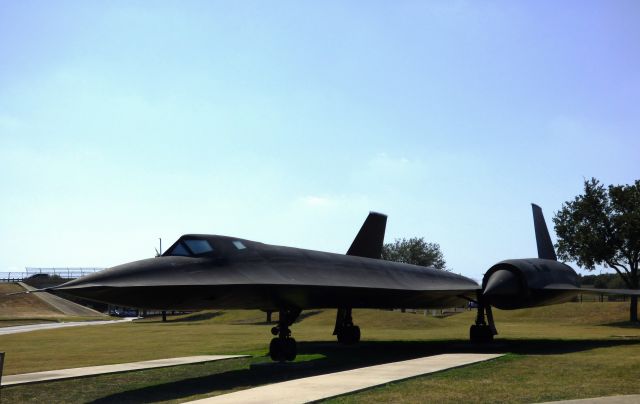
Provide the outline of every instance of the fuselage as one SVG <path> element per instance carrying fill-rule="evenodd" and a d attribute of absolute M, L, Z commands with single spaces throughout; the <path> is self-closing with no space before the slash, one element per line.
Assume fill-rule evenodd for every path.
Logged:
<path fill-rule="evenodd" d="M 121 306 L 169 310 L 226 309 L 253 309 L 276 310 L 290 308 L 304 309 L 345 307 L 390 308 L 404 307 L 421 308 L 454 307 L 475 298 L 477 283 L 463 276 L 432 268 L 368 258 L 266 244 L 232 237 L 209 235 L 184 235 L 162 256 L 121 265 L 65 283 L 51 290 L 55 293 L 65 294 Z"/>

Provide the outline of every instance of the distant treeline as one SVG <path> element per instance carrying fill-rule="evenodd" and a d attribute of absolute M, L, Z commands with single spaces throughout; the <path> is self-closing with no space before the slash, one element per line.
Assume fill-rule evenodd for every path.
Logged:
<path fill-rule="evenodd" d="M 601 274 L 597 275 L 579 275 L 581 279 L 581 286 L 590 286 L 595 288 L 608 289 L 627 289 L 628 287 L 624 282 L 621 277 L 617 274 Z"/>

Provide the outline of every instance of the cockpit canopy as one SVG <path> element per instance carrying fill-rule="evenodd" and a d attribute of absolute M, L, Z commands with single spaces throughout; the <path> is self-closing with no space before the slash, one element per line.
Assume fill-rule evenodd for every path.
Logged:
<path fill-rule="evenodd" d="M 209 241 L 203 238 L 181 238 L 168 250 L 162 255 L 167 256 L 200 256 L 209 255 L 214 252 L 214 248 Z"/>
<path fill-rule="evenodd" d="M 233 239 L 221 236 L 193 235 L 184 235 L 177 241 L 162 255 L 165 256 L 176 256 L 195 257 L 212 256 L 223 251 L 227 252 L 230 250 L 244 250 L 247 248 L 242 240 Z"/>

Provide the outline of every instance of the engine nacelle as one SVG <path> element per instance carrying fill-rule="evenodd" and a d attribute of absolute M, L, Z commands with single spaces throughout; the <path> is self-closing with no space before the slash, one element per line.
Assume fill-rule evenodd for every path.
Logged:
<path fill-rule="evenodd" d="M 547 305 L 568 301 L 576 295 L 575 291 L 549 288 L 545 287 L 552 285 L 565 286 L 569 289 L 579 286 L 579 278 L 575 271 L 566 264 L 553 260 L 534 258 L 530 259 L 516 259 L 501 261 L 490 268 L 484 276 L 482 285 L 484 301 L 500 309 L 514 309 Z"/>

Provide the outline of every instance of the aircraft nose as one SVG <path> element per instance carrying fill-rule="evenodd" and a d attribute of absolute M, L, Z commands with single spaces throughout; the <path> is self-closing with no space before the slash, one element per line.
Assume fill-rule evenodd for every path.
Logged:
<path fill-rule="evenodd" d="M 489 297 L 511 295 L 517 295 L 521 293 L 521 285 L 517 275 L 511 271 L 503 269 L 500 269 L 491 274 L 487 282 L 482 295 Z"/>
<path fill-rule="evenodd" d="M 162 262 L 158 261 L 157 257 L 116 266 L 91 274 L 85 276 L 48 289 L 49 292 L 61 295 L 108 303 L 117 304 L 124 302 L 119 295 L 123 290 L 153 284 L 154 279 L 151 275 L 158 272 L 162 272 Z"/>
<path fill-rule="evenodd" d="M 94 294 L 107 288 L 118 288 L 130 286 L 137 286 L 147 282 L 152 269 L 158 268 L 152 264 L 158 259 L 153 258 L 151 259 L 138 261 L 109 268 L 102 271 L 87 275 L 70 281 L 49 289 L 50 292 L 55 293 L 65 294 L 77 297 L 88 298 Z"/>
<path fill-rule="evenodd" d="M 128 307 L 139 307 L 154 308 L 163 307 L 162 294 L 157 291 L 176 284 L 176 278 L 184 275 L 188 276 L 193 272 L 199 273 L 198 269 L 207 264 L 198 258 L 169 256 L 153 258 L 133 262 L 117 266 L 73 280 L 47 290 L 55 294 L 65 295 L 99 302 Z"/>
<path fill-rule="evenodd" d="M 132 263 L 120 265 L 113 267 L 94 273 L 72 280 L 56 287 L 57 290 L 74 289 L 84 287 L 116 286 L 119 281 L 130 276 L 134 273 L 139 271 L 140 264 L 136 262 L 137 263 Z"/>

